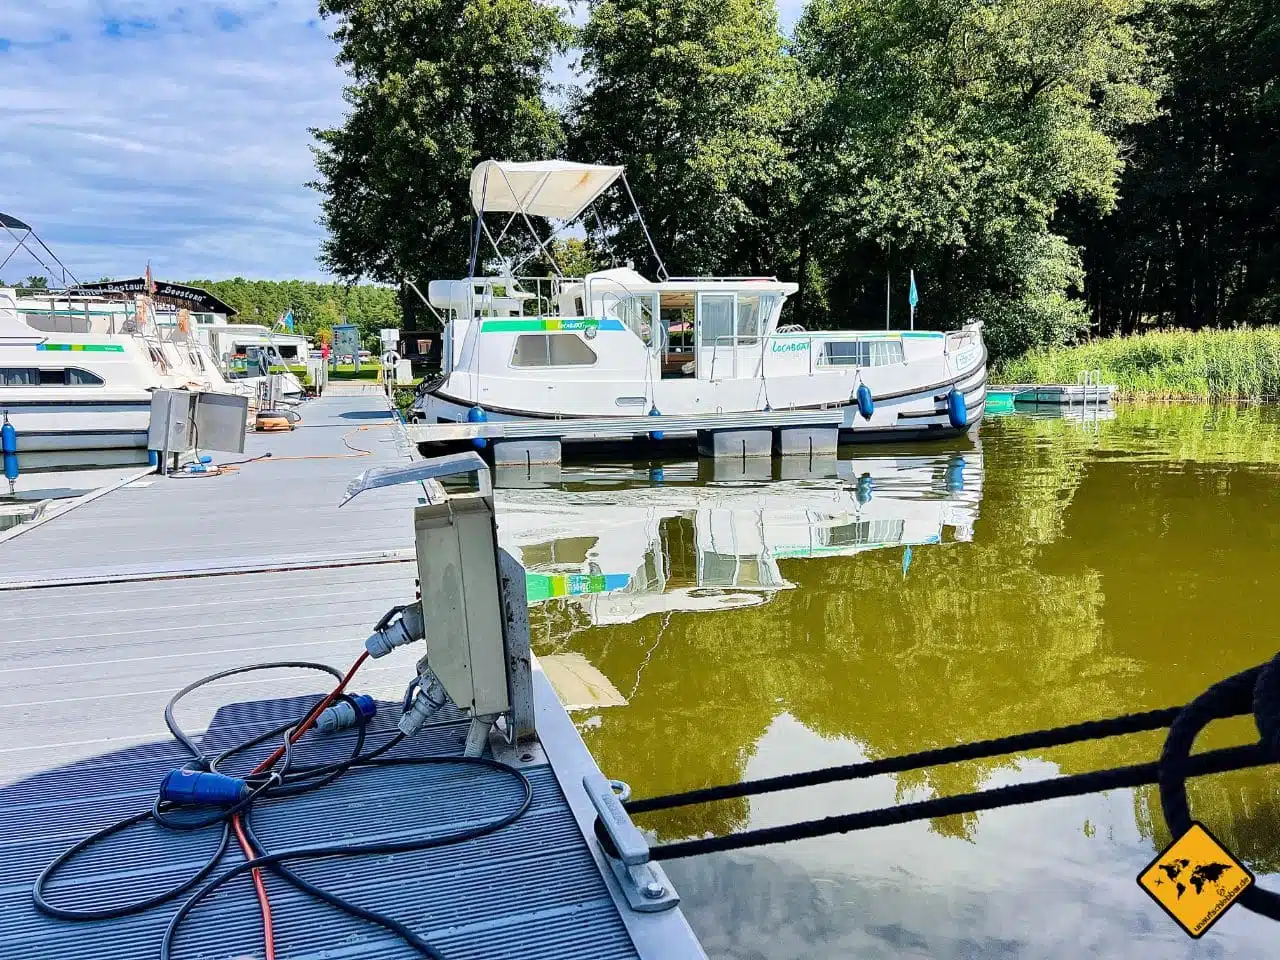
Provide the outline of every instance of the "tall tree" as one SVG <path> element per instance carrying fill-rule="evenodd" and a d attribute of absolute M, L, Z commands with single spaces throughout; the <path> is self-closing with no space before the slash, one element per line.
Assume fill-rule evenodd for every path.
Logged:
<path fill-rule="evenodd" d="M 1102 331 L 1128 333 L 1145 323 L 1198 327 L 1228 323 L 1274 322 L 1280 310 L 1280 90 L 1280 7 L 1271 0 L 1169 0 L 1149 6 L 1142 23 L 1167 81 L 1159 117 L 1136 132 L 1136 149 L 1121 186 L 1121 202 L 1112 217 L 1075 217 L 1076 236 L 1085 244 L 1089 301 Z"/>
<path fill-rule="evenodd" d="M 992 353 L 1003 356 L 1070 336 L 1084 325 L 1084 309 L 1068 292 L 1080 279 L 1079 252 L 1052 232 L 1058 207 L 1066 197 L 1104 212 L 1114 204 L 1122 161 L 1118 134 L 1151 114 L 1155 97 L 1142 48 L 1128 19 L 1142 0 L 812 0 L 797 28 L 796 55 L 819 90 L 820 106 L 807 115 L 803 136 L 809 211 L 808 246 L 819 251 L 838 320 L 880 315 L 889 253 L 900 276 L 913 267 L 922 291 L 919 319 L 928 326 L 952 325 L 974 317 L 986 320 Z"/>
<path fill-rule="evenodd" d="M 344 95 L 350 109 L 342 127 L 312 131 L 318 143 L 314 149 L 328 237 L 322 249 L 322 263 L 349 281 L 364 276 L 385 282 L 456 275 L 467 265 L 470 215 L 468 178 L 473 165 L 484 158 L 535 159 L 551 156 L 562 136 L 558 119 L 545 100 L 550 59 L 568 43 L 569 31 L 557 7 L 532 0 L 320 0 L 321 15 L 337 19 L 338 61 L 352 77 Z"/>
<path fill-rule="evenodd" d="M 591 79 L 575 101 L 571 149 L 574 158 L 627 165 L 630 184 L 662 257 L 672 273 L 774 272 L 777 258 L 778 226 L 774 221 L 776 192 L 785 188 L 792 170 L 782 139 L 795 78 L 778 29 L 774 0 L 593 0 L 581 38 L 581 65 Z M 615 253 L 653 268 L 652 256 L 624 194 L 610 193 L 601 205 L 601 217 Z"/>

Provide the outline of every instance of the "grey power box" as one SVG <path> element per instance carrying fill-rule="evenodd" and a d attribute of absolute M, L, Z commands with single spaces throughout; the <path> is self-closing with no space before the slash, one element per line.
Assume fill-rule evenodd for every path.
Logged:
<path fill-rule="evenodd" d="M 186 390 L 156 389 L 152 394 L 147 449 L 157 451 L 163 455 L 182 454 L 192 449 L 194 445 L 195 415 L 197 394 Z"/>
<path fill-rule="evenodd" d="M 492 498 L 481 494 L 464 494 L 449 496 L 444 502 L 415 508 L 416 554 L 420 580 L 428 662 L 457 706 L 472 710 L 476 717 L 504 713 L 510 706 L 503 638 L 503 609 L 498 582 L 496 536 Z"/>
<path fill-rule="evenodd" d="M 194 445 L 200 449 L 236 453 L 244 453 L 249 397 L 232 394 L 203 392 L 198 394 L 195 409 Z"/>

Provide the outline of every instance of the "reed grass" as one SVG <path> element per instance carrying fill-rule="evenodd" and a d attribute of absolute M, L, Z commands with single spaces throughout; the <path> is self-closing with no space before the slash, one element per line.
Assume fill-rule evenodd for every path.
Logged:
<path fill-rule="evenodd" d="M 1261 327 L 1194 331 L 1162 330 L 1127 336 L 1099 338 L 1077 346 L 1035 351 L 997 365 L 990 378 L 996 383 L 1075 383 L 1082 370 L 1101 370 L 1102 382 L 1115 385 L 1120 399 L 1151 400 L 1259 401 L 1280 399 L 1280 326 Z"/>

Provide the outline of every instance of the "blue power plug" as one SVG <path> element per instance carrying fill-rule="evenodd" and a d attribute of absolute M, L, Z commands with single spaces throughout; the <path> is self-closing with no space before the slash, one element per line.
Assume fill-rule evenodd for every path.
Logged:
<path fill-rule="evenodd" d="M 363 694 L 351 696 L 354 706 L 346 701 L 342 701 L 329 707 L 320 714 L 316 722 L 315 728 L 319 734 L 330 734 L 350 727 L 357 723 L 369 720 L 376 715 L 377 705 L 371 696 Z"/>
<path fill-rule="evenodd" d="M 173 769 L 166 775 L 160 786 L 160 799 L 179 805 L 190 806 L 232 806 L 248 796 L 250 788 L 246 781 L 215 772 L 202 772 L 186 769 Z"/>

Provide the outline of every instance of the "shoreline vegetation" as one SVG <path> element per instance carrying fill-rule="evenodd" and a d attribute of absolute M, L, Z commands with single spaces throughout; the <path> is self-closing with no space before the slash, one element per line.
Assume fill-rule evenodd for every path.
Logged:
<path fill-rule="evenodd" d="M 993 366 L 991 383 L 1074 383 L 1084 370 L 1100 370 L 1102 382 L 1116 385 L 1116 399 L 1147 401 L 1275 401 L 1280 399 L 1280 326 L 1265 326 L 1252 328 L 1189 330 L 1160 330 L 1131 335 L 1099 338 L 1074 346 L 1035 350 Z"/>

